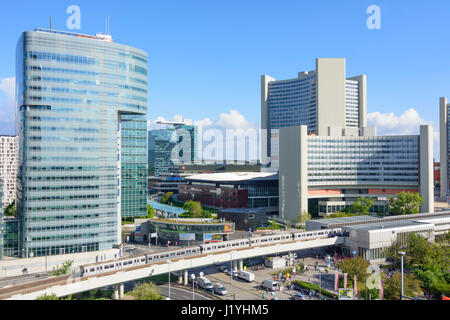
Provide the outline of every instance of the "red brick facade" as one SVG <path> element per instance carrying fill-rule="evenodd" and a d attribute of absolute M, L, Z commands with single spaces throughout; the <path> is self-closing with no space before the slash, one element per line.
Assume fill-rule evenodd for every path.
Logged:
<path fill-rule="evenodd" d="M 225 188 L 218 188 L 210 186 L 194 185 L 179 185 L 178 190 L 178 199 L 183 202 L 192 200 L 201 202 L 201 205 L 223 209 L 230 208 L 248 208 L 248 190 L 243 189 Z"/>

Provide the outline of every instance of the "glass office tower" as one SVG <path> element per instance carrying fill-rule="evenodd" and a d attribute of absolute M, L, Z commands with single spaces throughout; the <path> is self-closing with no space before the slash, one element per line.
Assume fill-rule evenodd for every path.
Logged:
<path fill-rule="evenodd" d="M 20 248 L 22 256 L 27 257 L 112 249 L 113 245 L 121 243 L 121 217 L 140 216 L 146 215 L 146 197 L 147 143 L 146 136 L 147 102 L 147 55 L 144 51 L 112 42 L 111 36 L 103 35 L 89 36 L 64 32 L 37 29 L 33 32 L 24 32 L 18 43 L 16 58 L 17 122 L 16 127 L 19 132 L 19 168 L 18 172 L 17 209 L 20 220 Z"/>
<path fill-rule="evenodd" d="M 194 163 L 197 159 L 197 144 L 198 130 L 197 126 L 189 125 L 174 125 L 164 129 L 152 130 L 148 131 L 148 158 L 149 174 L 156 176 L 163 176 L 181 172 L 180 163 L 177 163 L 176 159 L 172 159 L 172 152 L 177 145 L 180 144 L 180 148 L 178 155 L 180 159 L 184 157 L 188 161 L 183 163 L 184 164 Z M 187 135 L 190 139 L 189 147 L 185 148 L 181 145 L 184 140 Z"/>

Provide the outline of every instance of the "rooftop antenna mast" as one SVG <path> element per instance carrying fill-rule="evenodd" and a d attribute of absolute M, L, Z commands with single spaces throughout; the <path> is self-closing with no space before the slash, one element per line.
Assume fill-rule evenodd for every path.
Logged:
<path fill-rule="evenodd" d="M 50 16 L 50 31 L 52 31 L 52 16 Z"/>

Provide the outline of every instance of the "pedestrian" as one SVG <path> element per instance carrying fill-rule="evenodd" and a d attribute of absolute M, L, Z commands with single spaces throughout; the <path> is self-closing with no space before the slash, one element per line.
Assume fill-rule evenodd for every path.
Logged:
<path fill-rule="evenodd" d="M 312 299 L 312 292 L 310 289 L 309 294 L 309 299 Z"/>

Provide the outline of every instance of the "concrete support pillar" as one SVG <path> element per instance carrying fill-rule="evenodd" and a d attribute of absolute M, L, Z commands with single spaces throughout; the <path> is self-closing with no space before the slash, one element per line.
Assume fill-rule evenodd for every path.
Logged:
<path fill-rule="evenodd" d="M 178 275 L 178 284 L 180 284 L 180 286 L 183 282 L 183 273 L 182 275 L 181 270 Z"/>
<path fill-rule="evenodd" d="M 188 284 L 188 271 L 186 270 L 184 270 L 184 285 L 187 286 Z"/>
<path fill-rule="evenodd" d="M 238 269 L 237 265 L 237 261 L 233 261 L 233 270 L 236 271 L 237 271 L 237 267 Z"/>
<path fill-rule="evenodd" d="M 119 300 L 119 286 L 120 285 L 117 284 L 113 285 L 113 300 Z"/>
<path fill-rule="evenodd" d="M 420 127 L 420 184 L 419 191 L 421 196 L 424 197 L 425 202 L 421 207 L 421 213 L 428 213 L 434 211 L 434 165 L 433 154 L 434 156 L 433 147 L 433 130 L 432 126 L 427 125 Z"/>
<path fill-rule="evenodd" d="M 123 300 L 124 298 L 124 283 L 120 283 L 119 286 L 119 300 Z"/>
<path fill-rule="evenodd" d="M 239 271 L 244 271 L 243 266 L 243 260 L 241 260 L 243 259 L 239 260 Z"/>

